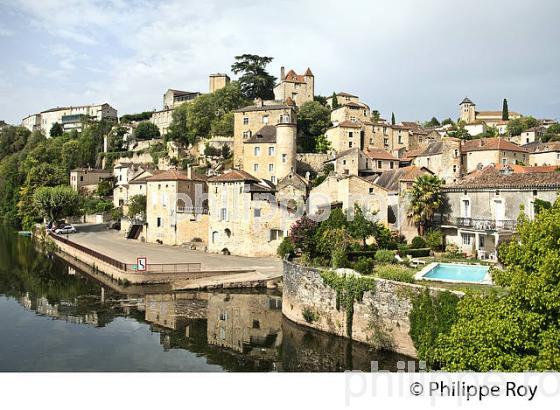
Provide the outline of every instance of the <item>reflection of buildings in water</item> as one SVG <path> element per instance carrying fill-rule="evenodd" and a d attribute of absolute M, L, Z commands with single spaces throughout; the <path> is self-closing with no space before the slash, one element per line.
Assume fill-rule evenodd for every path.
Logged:
<path fill-rule="evenodd" d="M 174 293 L 170 294 L 146 294 L 144 300 L 145 320 L 153 324 L 170 329 L 177 330 L 184 330 L 188 319 L 202 319 L 206 318 L 207 298 L 203 295 L 196 293 Z"/>
<path fill-rule="evenodd" d="M 83 324 L 96 326 L 100 325 L 98 314 L 95 311 L 77 315 L 73 312 L 76 308 L 77 304 L 73 302 L 63 301 L 57 304 L 49 304 L 47 297 L 38 297 L 33 300 L 30 295 L 27 293 L 19 299 L 20 301 L 25 308 L 36 312 L 37 314 L 50 317 L 56 319 L 64 320 L 64 321 L 75 324 Z"/>
<path fill-rule="evenodd" d="M 208 295 L 208 320 L 207 327 L 208 343 L 214 345 L 231 349 L 258 358 L 273 360 L 277 358 L 277 348 L 282 344 L 282 333 L 281 324 L 282 320 L 281 303 L 281 297 L 262 294 L 220 294 L 216 293 Z"/>

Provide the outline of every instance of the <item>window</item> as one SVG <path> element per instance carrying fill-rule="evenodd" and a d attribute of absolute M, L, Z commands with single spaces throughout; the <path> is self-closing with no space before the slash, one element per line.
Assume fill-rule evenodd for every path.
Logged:
<path fill-rule="evenodd" d="M 390 164 L 390 169 L 394 169 L 394 162 L 391 161 Z"/>
<path fill-rule="evenodd" d="M 83 182 L 84 178 L 83 180 L 83 176 L 80 176 L 80 182 Z"/>
<path fill-rule="evenodd" d="M 351 140 L 349 143 L 349 148 L 352 148 L 353 144 L 353 143 Z"/>
<path fill-rule="evenodd" d="M 253 171 L 256 172 L 259 170 L 259 164 L 255 163 L 253 166 Z"/>
<path fill-rule="evenodd" d="M 271 230 L 270 231 L 270 241 L 278 240 L 279 239 L 283 238 L 283 230 L 273 229 Z"/>
<path fill-rule="evenodd" d="M 485 244 L 485 236 L 483 235 L 479 235 L 479 248 L 484 248 Z"/>
<path fill-rule="evenodd" d="M 385 147 L 389 146 L 389 143 L 388 138 L 384 138 L 384 146 L 387 146 Z"/>
<path fill-rule="evenodd" d="M 243 116 L 243 125 L 248 125 L 249 123 L 249 118 L 245 116 L 244 118 Z"/>
<path fill-rule="evenodd" d="M 290 123 L 290 116 L 288 114 L 284 114 L 280 116 L 280 122 L 283 123 Z"/>
<path fill-rule="evenodd" d="M 354 116 L 350 116 L 350 121 L 355 122 L 356 122 L 356 117 Z"/>
<path fill-rule="evenodd" d="M 251 131 L 247 131 L 243 132 L 243 138 L 250 138 L 252 134 Z"/>
<path fill-rule="evenodd" d="M 454 157 L 457 158 L 458 156 L 458 151 L 456 148 L 454 151 Z"/>
<path fill-rule="evenodd" d="M 269 172 L 273 172 L 274 170 L 274 164 L 270 163 L 272 164 L 268 164 L 268 170 Z"/>
<path fill-rule="evenodd" d="M 377 162 L 377 168 L 380 169 L 382 168 L 382 162 L 383 161 L 379 160 Z"/>
<path fill-rule="evenodd" d="M 227 220 L 228 215 L 227 212 L 227 208 L 221 208 L 220 213 L 220 220 L 223 221 Z"/>
<path fill-rule="evenodd" d="M 286 163 L 287 161 L 287 154 L 282 154 L 281 159 L 282 159 L 282 163 Z"/>
<path fill-rule="evenodd" d="M 463 233 L 461 234 L 462 240 L 462 244 L 466 246 L 470 246 L 474 235 L 472 234 Z"/>
<path fill-rule="evenodd" d="M 167 207 L 168 197 L 168 196 L 167 192 L 163 192 L 162 195 L 162 205 L 163 207 Z"/>
<path fill-rule="evenodd" d="M 403 144 L 402 135 L 399 134 L 398 137 L 398 144 Z"/>
<path fill-rule="evenodd" d="M 276 182 L 276 177 L 275 176 L 271 176 L 271 181 L 274 185 Z"/>
<path fill-rule="evenodd" d="M 502 164 L 505 165 L 507 164 L 507 158 L 503 158 L 502 160 Z"/>
<path fill-rule="evenodd" d="M 453 173 L 456 173 L 457 169 L 457 166 L 455 165 L 453 165 Z"/>
<path fill-rule="evenodd" d="M 342 162 L 343 165 L 346 165 L 347 163 L 346 159 L 345 161 L 344 159 Z"/>
<path fill-rule="evenodd" d="M 349 132 L 348 134 L 349 138 L 353 138 L 353 132 Z"/>
<path fill-rule="evenodd" d="M 260 147 L 254 147 L 254 155 L 256 156 L 260 156 Z"/>
<path fill-rule="evenodd" d="M 161 227 L 162 225 L 162 219 L 161 217 L 157 217 L 156 221 L 156 225 L 157 227 Z"/>
<path fill-rule="evenodd" d="M 374 194 L 374 188 L 370 187 L 368 191 L 370 195 L 371 194 Z"/>
<path fill-rule="evenodd" d="M 275 152 L 275 147 L 272 146 L 268 148 L 268 155 L 270 156 L 274 156 Z"/>
<path fill-rule="evenodd" d="M 268 124 L 269 122 L 269 117 L 268 115 L 264 115 L 262 118 L 262 123 L 264 124 Z"/>
<path fill-rule="evenodd" d="M 254 217 L 261 217 L 261 209 L 259 208 L 255 208 L 254 211 Z"/>
<path fill-rule="evenodd" d="M 470 200 L 468 199 L 463 199 L 462 202 L 461 212 L 461 216 L 464 218 L 470 218 L 471 212 L 470 204 Z"/>

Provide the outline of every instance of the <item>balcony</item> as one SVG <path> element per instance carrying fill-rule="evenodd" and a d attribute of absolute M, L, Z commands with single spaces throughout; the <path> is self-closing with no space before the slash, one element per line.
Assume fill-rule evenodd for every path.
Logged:
<path fill-rule="evenodd" d="M 458 217 L 456 218 L 444 218 L 440 225 L 448 225 L 463 228 L 468 228 L 481 231 L 515 231 L 517 226 L 517 220 L 502 220 L 484 219 L 474 218 Z"/>

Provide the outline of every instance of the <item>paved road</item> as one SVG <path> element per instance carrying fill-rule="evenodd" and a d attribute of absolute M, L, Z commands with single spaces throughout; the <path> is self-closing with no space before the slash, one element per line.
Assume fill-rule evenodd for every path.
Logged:
<path fill-rule="evenodd" d="M 275 277 L 282 273 L 282 261 L 276 258 L 228 256 L 189 250 L 177 246 L 161 245 L 141 242 L 134 240 L 126 240 L 118 231 L 106 229 L 105 225 L 82 224 L 84 225 L 76 225 L 79 233 L 68 235 L 68 239 L 123 262 L 130 263 L 136 263 L 136 258 L 141 256 L 148 257 L 148 263 L 201 263 L 203 270 L 252 269 L 262 273 L 269 277 Z"/>

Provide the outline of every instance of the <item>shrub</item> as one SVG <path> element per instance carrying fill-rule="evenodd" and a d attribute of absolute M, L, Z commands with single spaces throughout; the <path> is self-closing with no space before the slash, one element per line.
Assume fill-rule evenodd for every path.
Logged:
<path fill-rule="evenodd" d="M 398 250 L 398 254 L 401 256 L 406 256 L 409 250 L 409 248 L 407 244 L 398 244 L 397 248 Z"/>
<path fill-rule="evenodd" d="M 411 242 L 410 248 L 413 249 L 425 248 L 426 246 L 426 241 L 421 236 L 417 236 L 413 238 Z"/>
<path fill-rule="evenodd" d="M 352 270 L 353 269 L 363 274 L 370 274 L 372 271 L 374 267 L 374 261 L 372 258 L 364 257 L 360 257 L 357 261 L 352 264 L 351 263 Z"/>
<path fill-rule="evenodd" d="M 444 256 L 447 258 L 458 258 L 462 257 L 462 255 L 457 245 L 453 244 L 448 244 L 446 248 L 446 252 Z"/>
<path fill-rule="evenodd" d="M 413 283 L 415 271 L 409 268 L 399 265 L 383 265 L 379 266 L 376 266 L 374 270 L 374 275 L 379 278 L 408 283 Z"/>
<path fill-rule="evenodd" d="M 384 249 L 382 249 L 375 252 L 375 261 L 379 263 L 387 264 L 394 263 L 395 259 L 395 255 L 393 251 Z"/>
<path fill-rule="evenodd" d="M 430 256 L 431 252 L 431 249 L 429 248 L 421 248 L 419 249 L 409 249 L 406 253 L 406 255 L 410 255 L 410 256 L 415 258 L 420 257 L 425 257 Z"/>
<path fill-rule="evenodd" d="M 347 267 L 348 265 L 348 260 L 347 255 L 345 250 L 341 248 L 336 248 L 332 253 L 332 266 L 334 269 Z"/>
<path fill-rule="evenodd" d="M 431 230 L 429 231 L 428 231 L 425 237 L 425 242 L 427 247 L 431 248 L 432 250 L 437 251 L 441 249 L 443 242 L 443 235 L 441 231 L 439 230 Z"/>
<path fill-rule="evenodd" d="M 290 238 L 288 237 L 284 237 L 284 238 L 280 244 L 277 249 L 277 253 L 279 257 L 283 258 L 287 256 L 290 257 L 294 255 L 294 247 L 292 242 Z"/>
<path fill-rule="evenodd" d="M 319 318 L 319 317 L 318 313 L 311 309 L 311 308 L 307 306 L 302 310 L 302 315 L 304 319 L 307 323 L 311 323 L 316 322 Z"/>

